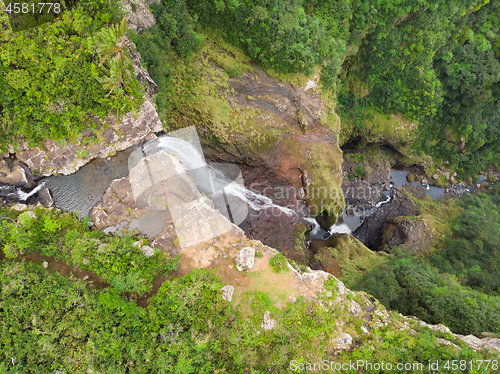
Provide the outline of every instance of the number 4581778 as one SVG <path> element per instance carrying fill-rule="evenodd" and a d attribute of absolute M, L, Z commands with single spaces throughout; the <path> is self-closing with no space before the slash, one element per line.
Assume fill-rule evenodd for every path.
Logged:
<path fill-rule="evenodd" d="M 23 14 L 30 13 L 61 13 L 61 3 L 35 3 L 31 4 L 23 3 L 9 3 L 5 9 L 5 10 L 9 15 L 16 14 L 25 13 Z"/>

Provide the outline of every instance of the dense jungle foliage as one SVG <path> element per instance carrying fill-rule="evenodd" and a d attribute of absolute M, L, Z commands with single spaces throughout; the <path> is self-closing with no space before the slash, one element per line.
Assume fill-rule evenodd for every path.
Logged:
<path fill-rule="evenodd" d="M 23 139 L 31 145 L 39 144 L 43 139 L 61 140 L 70 137 L 77 137 L 83 129 L 94 126 L 93 117 L 128 112 L 138 107 L 142 99 L 141 87 L 133 75 L 133 67 L 126 57 L 128 53 L 122 42 L 118 27 L 123 14 L 118 2 L 105 0 L 80 1 L 50 22 L 15 32 L 11 29 L 9 18 L 2 9 L 0 14 L 0 126 L 1 148 L 5 150 L 9 144 L 18 145 Z"/>
<path fill-rule="evenodd" d="M 184 58 L 199 50 L 204 40 L 202 29 L 218 30 L 229 43 L 242 47 L 253 60 L 280 73 L 309 73 L 318 68 L 323 86 L 337 95 L 344 127 L 352 138 L 362 133 L 366 122 L 375 112 L 399 114 L 419 124 L 412 149 L 431 155 L 464 178 L 498 165 L 500 150 L 500 66 L 499 3 L 492 1 L 415 1 L 405 0 L 389 2 L 301 0 L 227 1 L 163 0 L 150 5 L 158 24 L 132 37 L 136 43 L 151 74 L 161 87 L 157 100 L 159 107 L 166 107 L 174 92 L 169 87 L 172 53 Z M 134 80 L 116 71 L 126 70 L 109 61 L 104 67 L 96 53 L 99 31 L 119 23 L 122 15 L 117 1 L 92 0 L 83 2 L 69 2 L 66 10 L 50 22 L 17 32 L 11 32 L 7 16 L 2 13 L 2 43 L 0 85 L 3 136 L 18 140 L 21 135 L 30 142 L 37 143 L 47 134 L 56 139 L 77 135 L 80 129 L 91 124 L 88 120 L 91 114 L 102 115 L 111 112 L 133 110 L 140 102 L 140 89 Z"/>
<path fill-rule="evenodd" d="M 36 253 L 65 261 L 68 265 L 91 271 L 122 292 L 132 292 L 141 295 L 151 290 L 151 283 L 153 278 L 158 275 L 163 275 L 177 268 L 176 260 L 164 257 L 158 250 L 153 256 L 149 257 L 144 256 L 140 249 L 141 242 L 128 234 L 122 236 L 110 237 L 100 231 L 89 230 L 87 219 L 81 222 L 74 216 L 60 211 L 46 211 L 42 209 L 36 209 L 33 216 L 27 213 L 23 213 L 15 219 L 16 215 L 5 211 L 0 217 L 0 244 L 7 258 L 18 258 L 21 254 Z"/>
<path fill-rule="evenodd" d="M 204 37 L 193 30 L 202 29 L 218 30 L 229 43 L 242 47 L 253 60 L 280 73 L 310 73 L 315 69 L 320 68 L 323 88 L 331 90 L 338 96 L 338 111 L 342 117 L 344 130 L 352 137 L 362 135 L 366 120 L 371 120 L 374 111 L 386 114 L 402 114 L 405 120 L 419 123 L 412 149 L 432 155 L 436 161 L 458 172 L 459 178 L 466 178 L 478 172 L 498 165 L 500 161 L 500 103 L 500 36 L 499 32 L 500 6 L 498 2 L 480 1 L 406 1 L 387 2 L 299 0 L 231 1 L 162 0 L 161 4 L 151 6 L 159 24 L 141 33 L 137 44 L 156 80 L 167 81 L 171 67 L 158 62 L 164 61 L 172 47 L 182 56 L 198 51 Z M 159 96 L 163 102 L 169 98 Z"/>
<path fill-rule="evenodd" d="M 118 373 L 243 373 L 246 367 L 260 373 L 269 372 L 284 373 L 289 369 L 291 359 L 300 362 L 314 362 L 319 358 L 339 362 L 360 359 L 376 362 L 426 362 L 438 360 L 472 360 L 493 358 L 489 354 L 473 352 L 463 341 L 455 340 L 461 349 L 457 351 L 453 346 L 437 345 L 436 334 L 417 326 L 418 336 L 393 328 L 399 317 L 393 315 L 390 325 L 381 327 L 369 337 L 363 334 L 364 344 L 350 352 L 344 352 L 334 357 L 326 349 L 331 343 L 331 334 L 346 311 L 342 304 L 327 309 L 316 303 L 308 303 L 301 297 L 279 310 L 272 306 L 266 293 L 246 293 L 243 310 L 223 300 L 220 291 L 223 284 L 210 270 L 196 270 L 184 276 L 166 279 L 146 306 L 140 306 L 129 296 L 151 289 L 152 277 L 173 269 L 171 261 L 163 262 L 157 255 L 148 259 L 132 244 L 130 236 L 109 236 L 97 231 L 90 231 L 84 222 L 80 222 L 73 216 L 37 208 L 34 215 L 4 210 L 0 212 L 2 229 L 0 244 L 8 258 L 0 260 L 0 371 L 4 373 L 80 373 L 95 372 Z M 112 284 L 102 289 L 90 289 L 89 284 L 75 278 L 67 278 L 55 271 L 43 268 L 40 261 L 25 261 L 21 253 L 35 253 L 44 254 L 90 270 Z M 261 330 L 264 311 L 270 311 L 278 323 L 273 330 Z M 332 280 L 325 285 L 333 294 L 320 296 L 326 304 L 335 299 L 336 281 Z M 359 316 L 351 328 L 361 331 L 364 321 Z M 119 278 L 136 280 L 128 283 L 130 287 L 123 287 Z M 441 335 L 453 341 L 453 336 Z M 20 239 L 12 240 L 14 234 Z"/>
<path fill-rule="evenodd" d="M 453 235 L 443 240 L 441 249 L 426 257 L 416 257 L 412 251 L 401 253 L 396 252 L 392 258 L 382 265 L 369 270 L 364 275 L 357 288 L 374 295 L 387 307 L 396 310 L 405 315 L 409 314 L 431 323 L 443 323 L 456 333 L 480 335 L 483 331 L 500 332 L 500 253 L 498 245 L 500 241 L 500 196 L 493 194 L 483 194 L 479 196 L 471 195 L 463 195 L 456 204 L 464 210 L 451 224 Z"/>

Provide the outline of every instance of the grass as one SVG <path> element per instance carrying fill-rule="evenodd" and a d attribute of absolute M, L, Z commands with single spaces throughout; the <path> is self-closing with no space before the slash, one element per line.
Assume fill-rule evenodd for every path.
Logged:
<path fill-rule="evenodd" d="M 355 288 L 356 284 L 360 281 L 365 271 L 380 265 L 388 259 L 389 255 L 383 252 L 373 252 L 356 239 L 350 236 L 342 235 L 334 245 L 334 248 L 324 248 L 320 251 L 319 256 L 323 263 L 325 259 L 327 263 L 329 260 L 332 267 L 337 267 L 338 274 L 333 274 L 338 277 L 341 281 L 345 283 L 348 288 Z M 331 259 L 326 259 L 327 256 Z"/>

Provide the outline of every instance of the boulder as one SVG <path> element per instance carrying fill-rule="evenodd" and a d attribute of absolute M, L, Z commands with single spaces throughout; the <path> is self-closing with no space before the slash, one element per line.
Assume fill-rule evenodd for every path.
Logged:
<path fill-rule="evenodd" d="M 335 339 L 334 342 L 336 349 L 340 350 L 344 350 L 349 349 L 353 341 L 352 336 L 347 333 L 343 332 L 342 332 L 339 338 Z"/>
<path fill-rule="evenodd" d="M 270 311 L 266 311 L 264 315 L 264 317 L 261 327 L 264 330 L 270 330 L 274 328 L 276 324 L 276 320 L 271 318 L 271 314 Z"/>
<path fill-rule="evenodd" d="M 54 203 L 52 195 L 49 189 L 45 187 L 38 192 L 38 194 L 39 202 L 46 208 L 52 207 Z"/>
<path fill-rule="evenodd" d="M 12 210 L 20 211 L 24 210 L 28 208 L 28 205 L 20 203 L 17 203 L 12 206 L 11 207 Z"/>
<path fill-rule="evenodd" d="M 114 224 L 114 220 L 102 209 L 102 205 L 100 202 L 99 204 L 95 206 L 92 210 L 89 215 L 92 221 L 96 227 L 97 229 L 102 230 Z"/>
<path fill-rule="evenodd" d="M 221 289 L 222 293 L 222 298 L 227 301 L 230 302 L 232 299 L 233 294 L 235 289 L 234 288 L 232 285 L 226 285 Z"/>
<path fill-rule="evenodd" d="M 237 265 L 237 269 L 240 271 L 249 270 L 253 267 L 255 258 L 255 248 L 251 247 L 245 247 L 239 251 L 237 256 L 236 259 Z"/>
<path fill-rule="evenodd" d="M 9 184 L 18 186 L 22 186 L 27 187 L 32 185 L 32 178 L 28 175 L 20 162 L 16 161 L 12 163 L 9 162 L 5 160 L 0 160 L 0 183 Z"/>
<path fill-rule="evenodd" d="M 153 248 L 149 246 L 146 245 L 141 247 L 141 250 L 146 257 L 150 257 L 154 256 L 155 252 Z"/>

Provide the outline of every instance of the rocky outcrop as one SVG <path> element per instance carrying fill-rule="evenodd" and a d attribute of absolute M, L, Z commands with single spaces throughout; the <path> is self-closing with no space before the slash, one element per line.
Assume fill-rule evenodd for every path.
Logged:
<path fill-rule="evenodd" d="M 240 271 L 250 270 L 253 267 L 255 258 L 255 248 L 251 247 L 245 247 L 239 251 L 237 256 L 236 259 L 237 265 L 237 269 Z"/>
<path fill-rule="evenodd" d="M 143 0 L 126 0 L 122 2 L 123 9 L 127 14 L 128 26 L 138 32 L 144 29 L 152 26 L 156 24 L 156 21 L 154 16 L 149 9 L 148 4 L 160 1 L 150 0 L 149 1 Z"/>
<path fill-rule="evenodd" d="M 384 224 L 387 220 L 402 216 L 413 216 L 417 214 L 417 207 L 409 195 L 400 187 L 396 187 L 391 202 L 383 205 L 370 216 L 365 219 L 361 226 L 354 231 L 353 235 L 367 247 L 373 249 L 378 249 Z"/>
<path fill-rule="evenodd" d="M 141 56 L 136 47 L 134 43 L 127 39 L 126 38 L 125 43 L 128 48 L 130 56 L 132 60 L 135 72 L 136 79 L 141 83 L 145 90 L 146 94 L 150 97 L 158 93 L 158 86 L 151 77 L 146 69 L 142 66 L 141 61 Z"/>
<path fill-rule="evenodd" d="M 0 159 L 0 183 L 26 187 L 33 187 L 33 181 L 29 172 L 25 168 L 25 166 L 18 161 L 12 161 L 6 158 L 7 159 Z"/>
<path fill-rule="evenodd" d="M 468 345 L 475 351 L 483 350 L 485 349 L 498 352 L 498 357 L 500 357 L 500 338 L 487 337 L 479 338 L 473 335 L 467 335 L 453 334 L 449 328 L 442 324 L 432 325 L 418 319 L 412 316 L 408 316 L 404 318 L 408 321 L 412 321 L 416 322 L 422 326 L 426 327 L 434 331 L 438 332 L 442 334 L 446 334 L 451 337 L 460 340 L 464 342 Z M 452 345 L 458 348 L 456 345 L 447 340 L 447 343 L 443 342 L 443 344 Z"/>
<path fill-rule="evenodd" d="M 216 103 L 211 103 L 212 97 L 201 97 L 197 110 L 208 116 L 205 132 L 205 150 L 209 159 L 220 162 L 236 162 L 242 165 L 246 187 L 272 199 L 275 204 L 316 216 L 325 211 L 325 226 L 334 222 L 345 205 L 341 190 L 342 176 L 341 168 L 342 154 L 337 141 L 340 123 L 327 102 L 322 99 L 319 87 L 293 85 L 279 81 L 254 65 L 245 64 L 246 71 L 239 77 L 229 77 L 223 86 L 209 86 L 214 80 L 210 77 L 225 74 L 216 62 L 209 60 L 206 65 L 212 70 L 206 72 L 209 90 L 219 93 Z M 296 261 L 303 262 L 305 253 L 304 234 L 307 229 L 298 216 L 274 209 L 265 209 L 260 211 L 252 211 L 247 220 L 245 230 L 249 235 L 281 250 Z M 221 54 L 224 59 L 233 57 L 228 51 L 213 51 Z M 227 107 L 227 111 L 218 114 L 217 108 Z M 182 117 L 174 120 L 183 121 L 187 120 Z M 235 59 L 234 64 L 242 64 Z"/>
<path fill-rule="evenodd" d="M 95 206 L 89 215 L 96 227 L 107 232 L 114 232 L 120 230 L 127 230 L 140 233 L 148 237 L 153 248 L 159 249 L 174 255 L 187 250 L 195 267 L 208 267 L 218 255 L 214 248 L 203 244 L 217 239 L 222 235 L 243 235 L 242 231 L 231 223 L 210 205 L 210 201 L 200 193 L 184 167 L 175 157 L 161 150 L 148 156 L 138 159 L 130 170 L 129 176 L 114 180 L 104 194 L 103 201 Z M 250 257 L 245 255 L 242 261 L 246 269 L 251 268 Z"/>
<path fill-rule="evenodd" d="M 384 248 L 386 244 L 390 249 L 397 245 L 405 249 L 410 248 L 414 250 L 414 252 L 425 252 L 432 248 L 435 243 L 436 239 L 431 227 L 427 223 L 425 220 L 416 219 L 409 220 L 410 219 L 398 218 L 391 218 L 386 221 L 383 226 L 383 232 L 380 245 L 380 248 Z"/>
<path fill-rule="evenodd" d="M 138 144 L 144 139 L 151 140 L 157 136 L 153 133 L 163 131 L 163 126 L 155 109 L 150 100 L 145 100 L 136 118 L 131 114 L 121 117 L 119 121 L 113 116 L 109 116 L 104 123 L 96 118 L 96 129 L 86 129 L 75 143 L 56 142 L 51 139 L 44 141 L 44 146 L 25 150 L 16 153 L 17 159 L 27 165 L 31 170 L 36 171 L 41 175 L 46 176 L 60 174 L 68 175 L 74 172 L 91 160 L 97 157 L 102 158 Z"/>

